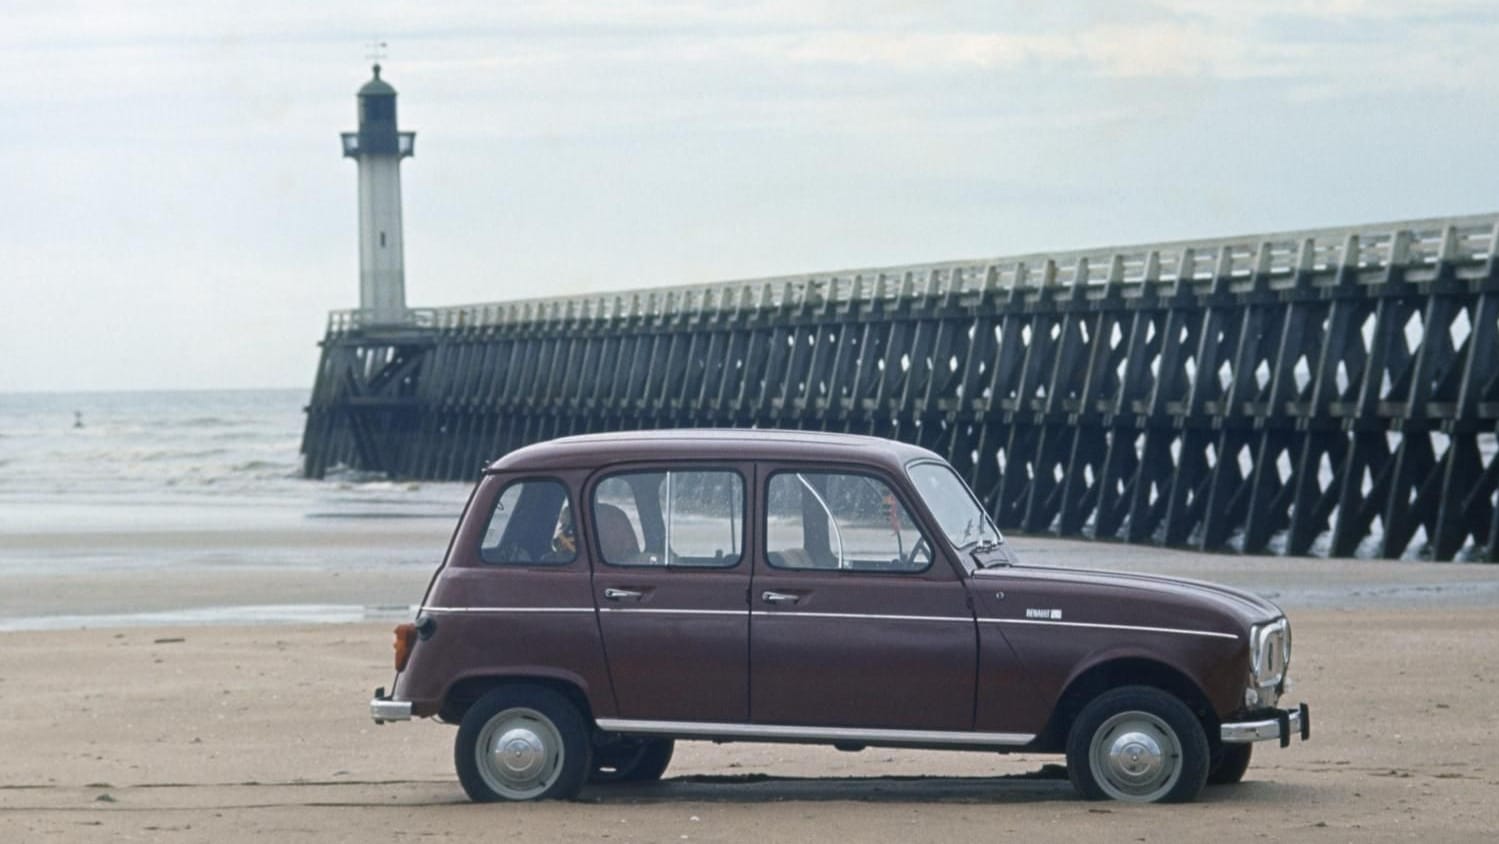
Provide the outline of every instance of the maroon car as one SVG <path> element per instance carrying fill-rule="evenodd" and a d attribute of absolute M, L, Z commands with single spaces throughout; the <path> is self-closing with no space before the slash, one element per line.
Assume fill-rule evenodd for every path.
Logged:
<path fill-rule="evenodd" d="M 378 690 L 369 707 L 377 723 L 429 716 L 457 726 L 455 765 L 467 794 L 479 801 L 571 797 L 588 781 L 659 779 L 678 739 L 823 743 L 849 750 L 872 746 L 1066 754 L 1070 778 L 1082 796 L 1147 802 L 1192 800 L 1207 783 L 1235 783 L 1244 776 L 1253 742 L 1309 737 L 1308 708 L 1279 709 L 1291 647 L 1290 625 L 1275 604 L 1238 590 L 1169 578 L 1020 565 L 962 479 L 937 454 L 909 445 L 867 437 L 762 430 L 684 430 L 569 437 L 516 450 L 485 469 L 413 623 L 397 627 L 394 690 Z"/>

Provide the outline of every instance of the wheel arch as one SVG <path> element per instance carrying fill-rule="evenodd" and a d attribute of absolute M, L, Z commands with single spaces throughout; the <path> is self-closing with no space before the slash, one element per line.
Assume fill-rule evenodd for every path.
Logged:
<path fill-rule="evenodd" d="M 453 724 L 461 722 L 468 709 L 482 697 L 495 689 L 506 686 L 527 685 L 547 688 L 560 694 L 576 707 L 584 719 L 591 724 L 594 720 L 594 710 L 584 683 L 574 675 L 558 672 L 535 671 L 531 672 L 500 673 L 486 672 L 467 675 L 455 681 L 445 690 L 437 714 L 443 722 Z"/>
<path fill-rule="evenodd" d="M 1134 653 L 1105 655 L 1078 669 L 1066 684 L 1053 709 L 1052 716 L 1035 744 L 1036 749 L 1057 752 L 1065 749 L 1068 733 L 1077 716 L 1088 703 L 1109 690 L 1125 686 L 1144 686 L 1158 689 L 1180 699 L 1201 722 L 1211 744 L 1218 734 L 1219 718 L 1202 686 L 1186 671 L 1154 655 Z"/>

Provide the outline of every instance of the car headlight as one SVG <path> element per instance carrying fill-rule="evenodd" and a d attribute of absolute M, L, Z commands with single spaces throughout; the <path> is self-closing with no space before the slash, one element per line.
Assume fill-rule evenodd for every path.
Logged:
<path fill-rule="evenodd" d="M 1273 705 L 1269 699 L 1278 696 L 1277 690 L 1285 679 L 1291 651 L 1291 636 L 1289 623 L 1284 617 L 1273 622 L 1251 626 L 1249 639 L 1250 651 L 1250 687 L 1257 692 L 1256 698 Z"/>

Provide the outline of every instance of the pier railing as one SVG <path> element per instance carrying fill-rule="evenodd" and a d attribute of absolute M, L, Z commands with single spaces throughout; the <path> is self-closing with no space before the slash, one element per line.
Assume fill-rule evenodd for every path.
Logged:
<path fill-rule="evenodd" d="M 332 313 L 303 447 L 310 476 L 340 465 L 417 478 L 470 478 L 480 462 L 532 441 L 583 431 L 718 425 L 804 428 L 871 433 L 916 442 L 942 453 L 963 471 L 1003 526 L 1022 530 L 1253 552 L 1495 558 L 1499 532 L 1495 433 L 1499 420 L 1499 214 L 726 282 L 415 310 L 400 324 L 367 325 L 357 310 Z"/>

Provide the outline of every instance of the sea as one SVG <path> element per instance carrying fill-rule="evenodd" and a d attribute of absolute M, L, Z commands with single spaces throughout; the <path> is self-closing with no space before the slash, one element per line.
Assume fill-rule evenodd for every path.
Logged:
<path fill-rule="evenodd" d="M 85 577 L 94 572 L 172 568 L 179 571 L 242 568 L 323 571 L 351 568 L 418 566 L 430 571 L 441 557 L 447 536 L 465 504 L 471 484 L 391 482 L 382 477 L 337 469 L 321 482 L 301 478 L 300 442 L 308 393 L 305 389 L 0 394 L 0 600 L 10 581 L 39 574 Z M 350 607 L 190 608 L 164 619 L 142 614 L 139 623 L 347 620 Z M 381 525 L 426 525 L 437 540 L 425 549 L 377 541 Z M 62 618 L 6 618 L 0 612 L 0 629 L 83 626 Z M 366 528 L 377 538 L 367 543 L 347 542 L 348 534 Z M 238 545 L 235 537 L 256 538 Z"/>
<path fill-rule="evenodd" d="M 469 485 L 390 482 L 379 476 L 335 469 L 324 482 L 301 478 L 300 443 L 308 394 L 306 390 L 267 390 L 0 394 L 0 535 L 17 532 L 140 530 L 150 528 L 278 526 L 311 518 L 454 517 L 466 498 Z"/>
<path fill-rule="evenodd" d="M 426 577 L 438 564 L 472 486 L 467 483 L 398 482 L 336 467 L 321 482 L 302 479 L 300 448 L 307 389 L 0 394 L 0 631 L 173 624 L 346 622 L 407 615 Z M 132 581 L 157 574 L 177 585 L 206 583 L 226 572 L 268 573 L 317 585 L 298 601 L 252 603 L 241 596 L 194 593 L 158 605 L 99 607 L 74 600 L 105 575 Z M 1486 463 L 1492 461 L 1496 443 L 1491 436 L 1480 445 Z M 322 577 L 345 575 L 336 588 Z"/>

